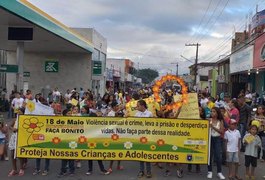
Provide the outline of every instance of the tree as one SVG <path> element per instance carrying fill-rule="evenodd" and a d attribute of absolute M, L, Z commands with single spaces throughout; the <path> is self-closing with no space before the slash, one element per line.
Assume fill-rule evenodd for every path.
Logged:
<path fill-rule="evenodd" d="M 147 69 L 141 69 L 136 72 L 138 73 L 136 73 L 138 78 L 142 78 L 142 82 L 146 84 L 151 83 L 153 80 L 159 76 L 159 74 L 157 70 L 154 70 L 149 68 Z"/>

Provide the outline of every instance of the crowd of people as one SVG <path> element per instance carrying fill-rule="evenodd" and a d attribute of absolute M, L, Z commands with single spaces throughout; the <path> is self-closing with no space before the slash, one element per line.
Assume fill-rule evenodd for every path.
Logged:
<path fill-rule="evenodd" d="M 255 179 L 255 170 L 259 158 L 262 163 L 265 159 L 265 131 L 264 127 L 265 115 L 265 108 L 262 104 L 258 106 L 256 112 L 253 113 L 252 108 L 245 102 L 249 97 L 241 93 L 237 98 L 231 98 L 228 94 L 224 93 L 214 98 L 209 96 L 208 91 L 198 92 L 198 105 L 201 119 L 209 119 L 211 141 L 210 146 L 210 161 L 208 168 L 207 178 L 213 178 L 213 163 L 216 163 L 217 171 L 217 175 L 219 179 L 226 179 L 222 172 L 223 165 L 228 166 L 229 172 L 227 179 L 243 179 L 238 172 L 239 165 L 244 163 L 239 161 L 239 156 L 240 152 L 244 152 L 245 156 L 245 179 Z M 11 109 L 10 113 L 10 117 L 14 117 L 18 114 L 23 114 L 27 100 L 31 100 L 54 108 L 55 114 L 66 116 L 84 116 L 99 117 L 103 116 L 118 117 L 127 117 L 128 115 L 124 106 L 132 100 L 138 100 L 136 117 L 152 117 L 177 118 L 181 108 L 177 110 L 168 110 L 163 106 L 174 102 L 174 95 L 181 93 L 177 87 L 164 88 L 160 94 L 162 99 L 157 109 L 155 114 L 149 111 L 146 103 L 143 99 L 153 95 L 151 87 L 132 92 L 127 92 L 119 91 L 115 92 L 109 91 L 101 97 L 95 97 L 91 91 L 85 91 L 81 87 L 79 93 L 75 87 L 72 91 L 68 89 L 63 96 L 56 87 L 45 99 L 41 93 L 34 94 L 28 89 L 25 94 L 14 92 L 10 104 Z M 15 118 L 9 127 L 2 121 L 0 125 L 0 155 L 8 160 L 7 153 L 7 146 L 10 151 L 10 155 L 12 164 L 12 169 L 7 176 L 23 176 L 25 168 L 27 165 L 27 159 L 19 158 L 19 169 L 17 166 L 16 158 L 14 156 L 17 128 Z M 81 168 L 81 161 L 77 160 L 62 160 L 61 167 L 57 177 L 65 176 L 68 169 L 71 176 L 75 175 L 75 168 Z M 147 162 L 140 162 L 138 178 L 145 176 L 148 178 L 152 178 L 151 163 Z M 45 167 L 42 172 L 40 167 L 41 159 L 36 159 L 36 168 L 32 175 L 41 174 L 45 176 L 49 174 L 50 163 L 50 159 L 44 159 Z M 105 175 L 111 174 L 113 169 L 113 161 L 111 161 L 108 168 L 105 168 L 102 161 L 98 159 L 98 164 L 101 172 Z M 176 163 L 176 168 L 178 178 L 183 177 L 183 164 Z M 93 160 L 88 160 L 88 170 L 86 175 L 91 175 L 93 171 Z M 170 176 L 171 173 L 168 167 L 173 164 L 166 162 L 164 176 Z M 121 170 L 124 168 L 118 160 L 116 169 Z M 197 173 L 202 173 L 198 163 L 195 167 Z M 189 163 L 187 171 L 192 172 L 192 165 Z M 163 168 L 163 164 L 159 163 L 155 163 L 156 166 Z M 77 105 L 73 105 L 73 100 L 78 101 Z"/>

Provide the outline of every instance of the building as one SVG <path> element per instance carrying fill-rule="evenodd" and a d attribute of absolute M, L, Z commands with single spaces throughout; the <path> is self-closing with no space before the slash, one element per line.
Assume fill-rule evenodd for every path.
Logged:
<path fill-rule="evenodd" d="M 196 82 L 194 88 L 194 90 L 200 91 L 198 90 L 203 90 L 208 86 L 210 90 L 211 83 L 210 85 L 208 81 L 209 79 L 209 70 L 213 69 L 215 67 L 215 63 L 203 62 L 197 64 L 197 73 Z M 190 71 L 190 75 L 194 76 L 193 77 L 193 82 L 195 79 L 195 65 L 192 65 L 189 67 Z"/>
<path fill-rule="evenodd" d="M 93 87 L 104 87 L 104 63 L 101 63 L 101 73 L 94 76 L 92 70 L 95 65 L 92 60 L 104 62 L 106 58 L 106 39 L 92 29 L 88 29 L 89 35 L 86 37 L 81 35 L 75 30 L 69 28 L 48 15 L 27 1 L 5 0 L 0 0 L 0 49 L 2 49 L 0 56 L 1 67 L 0 68 L 0 86 L 7 89 L 9 94 L 13 90 L 25 90 L 30 89 L 35 93 L 42 92 L 45 97 L 50 91 L 56 87 L 63 93 L 68 89 L 83 87 L 84 90 L 88 89 L 92 89 L 93 84 L 98 84 Z M 19 34 L 28 34 L 29 36 L 18 37 Z"/>
<path fill-rule="evenodd" d="M 108 58 L 107 61 L 106 65 L 108 70 L 106 71 L 112 72 L 112 82 L 111 79 L 111 75 L 109 75 L 110 79 L 110 81 L 107 81 L 107 87 L 112 88 L 116 91 L 118 90 L 122 90 L 127 91 L 131 88 L 132 88 L 134 82 L 140 82 L 140 80 L 139 80 L 133 75 L 135 70 L 134 67 L 134 63 L 129 59 L 124 59 Z"/>
<path fill-rule="evenodd" d="M 253 85 L 254 90 L 260 95 L 265 94 L 265 34 L 263 34 L 255 40 L 254 49 L 254 50 L 253 69 L 249 72 L 254 75 L 255 75 L 255 77 L 256 83 L 254 84 Z"/>
<path fill-rule="evenodd" d="M 228 56 L 222 59 L 217 62 L 216 61 L 218 75 L 217 76 L 217 87 L 216 92 L 217 94 L 221 94 L 222 92 L 229 93 L 231 92 L 230 79 L 229 64 L 230 66 L 230 56 Z"/>
<path fill-rule="evenodd" d="M 265 38 L 264 34 L 265 26 L 265 10 L 262 11 L 258 12 L 253 16 L 251 24 L 249 26 L 249 32 L 238 33 L 241 35 L 234 34 L 238 41 L 237 43 L 232 42 L 232 51 L 230 59 L 230 67 L 232 92 L 232 96 L 235 97 L 238 95 L 241 90 L 249 90 L 253 92 L 257 92 L 262 95 L 264 92 L 265 77 L 264 73 L 265 69 L 264 56 L 264 50 Z"/>
<path fill-rule="evenodd" d="M 72 28 L 85 38 L 90 41 L 91 41 L 94 48 L 94 50 L 92 54 L 92 72 L 91 70 L 92 75 L 91 88 L 94 94 L 103 96 L 106 90 L 106 79 L 107 75 L 106 66 L 107 43 L 107 39 L 104 37 L 98 32 L 93 28 Z"/>

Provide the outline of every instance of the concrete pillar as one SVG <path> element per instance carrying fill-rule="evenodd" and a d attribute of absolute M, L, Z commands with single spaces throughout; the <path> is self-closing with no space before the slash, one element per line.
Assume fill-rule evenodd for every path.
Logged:
<path fill-rule="evenodd" d="M 18 93 L 22 88 L 23 90 L 23 75 L 24 69 L 23 71 L 24 57 L 24 42 L 17 42 L 17 58 L 18 72 L 16 76 L 16 81 L 17 89 Z"/>

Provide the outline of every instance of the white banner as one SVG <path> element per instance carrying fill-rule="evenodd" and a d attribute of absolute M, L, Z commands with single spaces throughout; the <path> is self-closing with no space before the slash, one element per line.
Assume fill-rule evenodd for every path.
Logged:
<path fill-rule="evenodd" d="M 26 105 L 25 114 L 32 115 L 54 115 L 54 109 L 48 106 L 28 100 Z"/>

